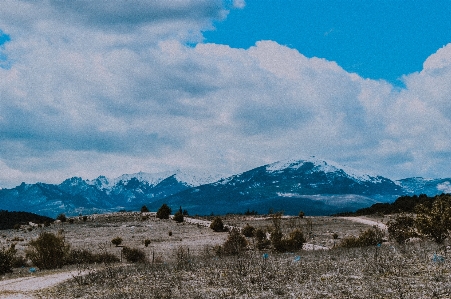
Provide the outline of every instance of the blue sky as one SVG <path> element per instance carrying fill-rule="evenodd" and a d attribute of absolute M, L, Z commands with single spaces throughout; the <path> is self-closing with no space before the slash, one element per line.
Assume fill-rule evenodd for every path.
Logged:
<path fill-rule="evenodd" d="M 199 175 L 217 174 L 230 175 L 275 161 L 313 156 L 337 162 L 365 173 L 382 175 L 394 179 L 416 176 L 431 177 L 450 177 L 451 137 L 451 39 L 450 5 L 445 1 L 293 1 L 196 0 L 178 1 L 120 0 L 96 1 L 10 0 L 0 6 L 0 29 L 4 34 L 0 39 L 0 75 L 0 187 L 12 187 L 24 182 L 40 181 L 58 183 L 68 177 L 77 176 L 89 179 L 102 175 L 113 177 L 141 171 L 153 173 L 179 169 Z"/>
<path fill-rule="evenodd" d="M 260 0 L 258 1 L 247 1 L 245 9 L 234 11 L 223 21 L 215 23 L 216 30 L 204 32 L 206 42 L 225 44 L 240 48 L 248 48 L 260 40 L 271 40 L 296 49 L 307 57 L 319 57 L 336 62 L 348 72 L 354 72 L 365 78 L 387 80 L 395 84 L 402 84 L 399 79 L 404 75 L 420 71 L 426 58 L 437 50 L 451 41 L 451 6 L 449 1 L 336 1 L 325 0 L 289 1 Z"/>

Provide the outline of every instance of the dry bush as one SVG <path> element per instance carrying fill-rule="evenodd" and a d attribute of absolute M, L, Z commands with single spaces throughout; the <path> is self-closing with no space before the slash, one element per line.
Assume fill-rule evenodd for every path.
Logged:
<path fill-rule="evenodd" d="M 345 247 L 350 248 L 355 247 L 359 247 L 374 246 L 382 243 L 383 242 L 384 232 L 380 229 L 378 227 L 374 227 L 366 230 L 360 233 L 359 237 L 351 236 L 342 239 L 339 245 L 341 247 Z"/>
<path fill-rule="evenodd" d="M 26 257 L 32 261 L 34 265 L 42 269 L 48 269 L 61 268 L 65 263 L 65 259 L 69 251 L 69 245 L 65 244 L 65 240 L 64 236 L 60 234 L 56 235 L 51 233 L 46 232 L 42 232 L 37 239 L 29 242 L 29 247 L 26 251 Z"/>
<path fill-rule="evenodd" d="M 12 269 L 14 265 L 15 256 L 17 251 L 14 244 L 10 244 L 12 245 L 7 249 L 3 248 L 0 249 L 0 275 L 4 275 L 3 274 L 12 272 Z"/>
<path fill-rule="evenodd" d="M 215 217 L 213 221 L 211 222 L 210 227 L 212 229 L 216 232 L 223 232 L 224 230 L 224 225 L 222 219 L 219 217 Z"/>
<path fill-rule="evenodd" d="M 387 223 L 387 227 L 389 236 L 389 238 L 395 241 L 399 244 L 404 244 L 408 239 L 419 236 L 418 235 L 415 229 L 415 219 L 412 215 L 408 214 L 398 214 L 395 218 L 391 220 Z"/>
<path fill-rule="evenodd" d="M 137 262 L 143 263 L 141 262 L 146 262 L 146 256 L 144 252 L 140 249 L 136 248 L 132 248 L 125 246 L 122 249 L 122 254 L 125 259 L 129 262 L 134 263 L 139 263 Z"/>
<path fill-rule="evenodd" d="M 416 227 L 420 233 L 428 237 L 433 240 L 438 244 L 442 244 L 449 235 L 449 230 L 451 227 L 451 195 L 443 195 L 441 196 L 436 196 L 436 199 L 430 208 L 425 205 L 420 205 L 416 207 L 417 216 L 415 221 Z"/>
<path fill-rule="evenodd" d="M 253 237 L 254 235 L 255 229 L 254 227 L 249 225 L 250 224 L 246 224 L 242 229 L 242 234 L 246 237 Z"/>
<path fill-rule="evenodd" d="M 228 239 L 227 239 L 223 245 L 223 251 L 225 254 L 234 255 L 240 254 L 245 248 L 247 246 L 247 242 L 244 236 L 240 233 L 239 229 L 235 228 L 233 228 L 229 233 Z"/>
<path fill-rule="evenodd" d="M 115 255 L 107 252 L 95 253 L 85 249 L 71 249 L 66 258 L 66 264 L 81 264 L 104 263 L 109 263 L 118 262 L 121 260 Z"/>
<path fill-rule="evenodd" d="M 300 256 L 288 253 L 273 253 L 263 255 L 254 251 L 247 251 L 237 256 L 223 256 L 219 258 L 208 253 L 199 256 L 187 255 L 187 248 L 183 248 L 180 255 L 166 260 L 164 264 L 153 264 L 147 263 L 107 268 L 86 274 L 83 284 L 79 285 L 75 279 L 38 293 L 44 298 L 169 298 L 177 299 L 196 298 L 357 298 L 451 298 L 451 278 L 449 274 L 451 262 L 434 242 L 422 242 L 418 244 L 408 243 L 402 246 L 385 244 L 380 247 L 340 248 L 327 251 L 303 251 Z M 434 260 L 435 255 L 443 258 Z"/>
<path fill-rule="evenodd" d="M 262 228 L 259 228 L 255 230 L 255 234 L 256 244 L 257 248 L 261 250 L 266 248 L 271 244 L 270 240 L 268 240 L 266 233 Z"/>

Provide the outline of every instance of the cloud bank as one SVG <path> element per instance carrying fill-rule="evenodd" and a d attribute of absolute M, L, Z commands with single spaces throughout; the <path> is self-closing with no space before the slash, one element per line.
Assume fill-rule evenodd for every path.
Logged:
<path fill-rule="evenodd" d="M 422 72 L 404 75 L 405 88 L 395 87 L 384 81 L 369 80 L 345 71 L 334 62 L 318 58 L 307 58 L 296 50 L 272 41 L 260 41 L 248 49 L 236 49 L 223 45 L 202 43 L 202 30 L 212 30 L 214 22 L 225 18 L 231 9 L 245 7 L 245 1 L 221 1 L 201 0 L 179 1 L 71 1 L 47 0 L 35 1 L 5 0 L 0 7 L 0 30 L 9 35 L 10 40 L 0 47 L 1 56 L 7 58 L 0 66 L 0 187 L 11 187 L 23 181 L 61 182 L 65 177 L 78 176 L 93 178 L 101 174 L 111 176 L 140 171 L 155 172 L 179 168 L 206 172 L 231 174 L 277 160 L 315 155 L 370 172 L 396 178 L 412 176 L 450 177 L 449 164 L 451 150 L 451 44 L 444 46 L 426 60 Z"/>

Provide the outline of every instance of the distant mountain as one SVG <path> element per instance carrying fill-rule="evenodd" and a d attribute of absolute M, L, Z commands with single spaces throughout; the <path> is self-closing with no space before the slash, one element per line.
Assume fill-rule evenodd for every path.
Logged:
<path fill-rule="evenodd" d="M 444 193 L 446 194 L 451 193 L 451 178 L 441 179 L 427 179 L 419 177 L 415 177 L 411 178 L 408 178 L 396 181 L 406 192 L 406 194 L 412 195 L 415 194 L 419 195 L 420 194 L 425 194 L 429 196 L 432 196 Z"/>
<path fill-rule="evenodd" d="M 123 209 L 132 210 L 138 210 L 143 205 L 182 191 L 191 188 L 191 184 L 177 180 L 177 173 L 170 173 L 153 175 L 144 173 L 125 175 L 115 179 L 111 179 L 101 176 L 93 180 L 84 180 L 78 177 L 67 179 L 58 185 L 38 183 L 34 184 L 22 184 L 13 189 L 0 189 L 0 208 L 15 211 L 28 211 L 51 217 L 55 217 L 60 213 L 71 215 L 98 213 Z"/>
<path fill-rule="evenodd" d="M 193 175 L 179 171 L 150 174 L 142 172 L 133 174 L 128 174 L 112 179 L 102 176 L 92 180 L 87 180 L 77 177 L 70 178 L 57 185 L 44 183 L 28 184 L 23 183 L 13 189 L 0 189 L 0 209 L 15 211 L 26 211 L 53 217 L 63 212 L 69 215 L 99 213 L 122 210 L 139 210 L 142 205 L 146 205 L 152 210 L 156 210 L 165 202 L 175 210 L 180 206 L 191 214 L 224 214 L 230 212 L 244 212 L 248 209 L 266 214 L 270 209 L 274 211 L 284 211 L 288 214 L 297 214 L 301 209 L 308 215 L 324 215 L 352 211 L 370 206 L 378 202 L 392 202 L 398 197 L 404 195 L 423 194 L 432 195 L 451 192 L 451 179 L 435 179 L 411 178 L 395 181 L 379 176 L 368 175 L 332 162 L 311 157 L 306 159 L 283 161 L 258 167 L 242 173 L 225 178 L 217 179 L 211 176 Z"/>
<path fill-rule="evenodd" d="M 164 201 L 171 206 L 177 206 L 181 205 L 190 212 L 202 214 L 209 213 L 222 214 L 230 212 L 243 212 L 248 209 L 264 213 L 271 209 L 276 211 L 282 210 L 290 214 L 297 214 L 301 209 L 308 215 L 324 215 L 363 208 L 381 201 L 385 202 L 392 201 L 405 192 L 400 185 L 384 177 L 359 174 L 351 169 L 347 169 L 334 163 L 311 158 L 310 160 L 294 160 L 274 163 L 256 168 L 243 173 L 226 178 L 214 183 L 191 188 L 158 201 L 154 202 L 152 207 L 156 207 Z"/>

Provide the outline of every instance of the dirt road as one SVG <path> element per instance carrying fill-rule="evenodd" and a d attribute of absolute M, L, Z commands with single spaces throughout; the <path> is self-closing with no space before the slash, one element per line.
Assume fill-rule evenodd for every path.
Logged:
<path fill-rule="evenodd" d="M 57 273 L 43 276 L 34 276 L 24 277 L 8 280 L 0 280 L 0 299 L 9 298 L 15 298 L 26 299 L 35 298 L 32 292 L 50 287 L 51 287 L 72 278 L 74 275 L 78 275 L 81 273 L 78 271 L 72 271 L 68 272 Z"/>
<path fill-rule="evenodd" d="M 372 226 L 376 226 L 383 230 L 386 230 L 387 228 L 387 227 L 384 223 L 372 220 L 366 218 L 358 217 L 340 217 L 340 218 L 360 223 L 365 224 Z"/>

